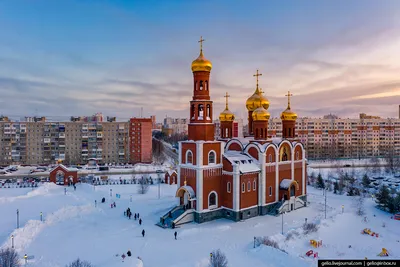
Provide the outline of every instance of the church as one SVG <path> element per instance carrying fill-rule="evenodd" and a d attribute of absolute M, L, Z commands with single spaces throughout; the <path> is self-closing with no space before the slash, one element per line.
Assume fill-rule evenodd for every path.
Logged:
<path fill-rule="evenodd" d="M 176 194 L 178 205 L 160 219 L 160 224 L 166 227 L 173 226 L 193 221 L 200 223 L 221 218 L 225 218 L 237 221 L 268 214 L 275 215 L 300 208 L 306 206 L 306 163 L 304 146 L 295 138 L 297 114 L 291 110 L 290 101 L 290 91 L 288 95 L 288 107 L 281 113 L 282 125 L 282 138 L 271 138 L 268 134 L 268 124 L 270 117 L 268 100 L 263 94 L 258 82 L 260 74 L 257 69 L 255 76 L 257 81 L 255 91 L 246 101 L 246 107 L 248 111 L 248 135 L 243 138 L 232 138 L 234 115 L 228 108 L 228 92 L 226 96 L 226 106 L 219 116 L 221 128 L 221 139 L 215 140 L 214 134 L 214 117 L 213 102 L 210 97 L 212 86 L 210 79 L 212 64 L 203 54 L 202 44 L 204 40 L 200 39 L 200 55 L 192 63 L 191 68 L 193 75 L 193 95 L 190 104 L 190 121 L 188 127 L 188 140 L 179 143 L 179 163 L 177 171 L 177 190 Z"/>

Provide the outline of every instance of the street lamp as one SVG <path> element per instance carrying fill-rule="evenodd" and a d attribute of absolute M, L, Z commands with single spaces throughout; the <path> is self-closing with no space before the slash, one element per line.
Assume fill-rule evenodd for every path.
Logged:
<path fill-rule="evenodd" d="M 110 189 L 110 197 L 112 197 L 112 189 Z"/>
<path fill-rule="evenodd" d="M 327 205 L 326 206 L 327 197 L 327 193 L 325 188 L 324 192 L 325 190 L 325 220 L 326 218 L 326 213 L 327 209 L 326 211 Z"/>
<path fill-rule="evenodd" d="M 253 248 L 255 248 L 256 238 L 254 235 L 254 243 Z"/>
<path fill-rule="evenodd" d="M 160 189 L 161 179 L 161 175 L 162 171 L 160 170 L 156 171 L 158 172 L 158 199 L 160 199 Z"/>
<path fill-rule="evenodd" d="M 342 215 L 344 212 L 344 205 L 340 206 L 342 207 Z"/>
<path fill-rule="evenodd" d="M 283 236 L 283 231 L 284 217 L 283 219 L 284 212 L 280 213 L 282 214 L 281 218 L 282 216 L 282 225 L 281 228 L 282 226 L 282 231 L 281 232 Z"/>
<path fill-rule="evenodd" d="M 40 214 L 40 220 L 43 221 L 43 215 L 41 211 Z"/>
<path fill-rule="evenodd" d="M 12 244 L 12 248 L 14 248 L 14 235 L 11 235 Z"/>
<path fill-rule="evenodd" d="M 212 267 L 214 267 L 213 264 L 212 259 L 213 255 L 214 254 L 210 253 L 210 263 Z"/>
<path fill-rule="evenodd" d="M 17 230 L 19 227 L 19 210 L 18 208 L 16 214 L 17 212 Z"/>

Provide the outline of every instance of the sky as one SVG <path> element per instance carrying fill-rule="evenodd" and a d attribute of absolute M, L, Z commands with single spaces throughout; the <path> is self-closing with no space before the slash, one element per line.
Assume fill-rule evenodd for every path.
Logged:
<path fill-rule="evenodd" d="M 286 107 L 288 90 L 292 93 L 292 108 L 301 117 L 321 117 L 332 112 L 343 118 L 356 118 L 360 112 L 385 117 L 398 117 L 400 100 L 400 1 L 396 0 L 347 0 L 325 1 L 316 0 L 294 1 L 246 1 L 224 0 L 181 1 L 83 0 L 32 1 L 6 0 L 0 3 L 0 114 L 12 117 L 45 116 L 54 120 L 68 120 L 69 116 L 91 115 L 97 112 L 123 120 L 139 115 L 142 107 L 144 116 L 156 115 L 158 122 L 165 117 L 188 117 L 193 78 L 190 67 L 191 63 L 199 54 L 199 38 L 203 35 L 204 56 L 213 63 L 210 81 L 210 91 L 214 106 L 214 119 L 225 108 L 224 92 L 229 92 L 229 108 L 239 117 L 246 118 L 245 100 L 254 93 L 256 81 L 253 75 L 258 68 L 262 74 L 260 84 L 270 102 L 269 112 L 276 118 Z"/>

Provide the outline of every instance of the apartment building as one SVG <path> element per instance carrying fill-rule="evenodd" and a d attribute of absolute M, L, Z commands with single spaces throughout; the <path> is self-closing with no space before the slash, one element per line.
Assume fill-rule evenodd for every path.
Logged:
<path fill-rule="evenodd" d="M 17 164 L 51 164 L 58 160 L 62 160 L 67 164 L 86 164 L 90 158 L 95 158 L 101 163 L 124 163 L 131 162 L 130 151 L 130 137 L 129 128 L 130 122 L 119 122 L 107 119 L 107 121 L 99 120 L 99 116 L 93 116 L 96 120 L 81 119 L 74 117 L 68 122 L 48 122 L 44 119 L 26 119 L 29 121 L 17 122 L 13 122 L 7 119 L 0 120 L 0 165 Z M 135 127 L 135 134 L 141 137 L 134 150 L 140 152 L 139 156 L 135 158 L 135 162 L 152 162 L 151 134 L 151 124 L 148 128 L 146 123 L 143 127 Z"/>
<path fill-rule="evenodd" d="M 174 134 L 182 134 L 187 135 L 188 133 L 188 120 L 185 118 L 174 118 L 166 117 L 165 119 L 164 117 L 163 131 L 167 133 Z"/>
<path fill-rule="evenodd" d="M 232 137 L 238 138 L 242 138 L 244 136 L 243 133 L 243 119 L 238 118 L 234 120 L 233 124 L 233 128 Z M 219 139 L 221 135 L 221 131 L 220 122 L 219 120 L 215 120 L 214 123 L 215 127 L 214 128 L 215 134 L 215 138 L 218 139 Z"/>
<path fill-rule="evenodd" d="M 400 119 L 391 119 L 393 118 L 384 119 L 373 116 L 367 116 L 361 113 L 359 119 L 342 119 L 332 115 L 325 116 L 322 118 L 299 118 L 296 122 L 296 136 L 306 147 L 307 158 L 312 159 L 341 158 L 351 158 L 380 157 L 385 156 L 390 150 L 396 155 L 400 155 Z M 280 118 L 272 118 L 269 124 L 269 135 L 272 137 L 281 137 L 281 132 L 282 124 Z"/>
<path fill-rule="evenodd" d="M 135 163 L 141 162 L 148 163 L 152 162 L 152 118 L 131 118 L 129 127 L 130 153 L 130 162 Z"/>

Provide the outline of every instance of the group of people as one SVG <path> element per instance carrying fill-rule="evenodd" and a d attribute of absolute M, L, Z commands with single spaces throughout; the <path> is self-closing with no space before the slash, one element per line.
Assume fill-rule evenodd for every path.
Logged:
<path fill-rule="evenodd" d="M 124 210 L 124 216 L 127 216 L 130 220 L 132 216 L 132 213 L 129 207 L 125 212 Z M 142 219 L 140 218 L 140 214 L 138 213 L 134 213 L 134 219 L 136 220 L 138 219 L 139 221 L 139 225 L 143 224 L 142 223 Z"/>

